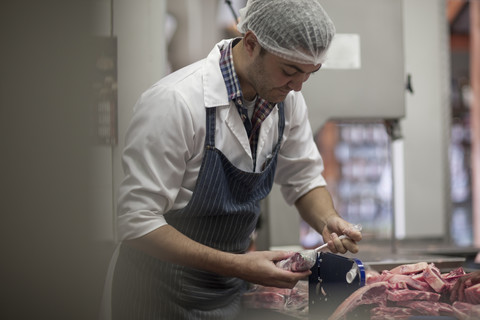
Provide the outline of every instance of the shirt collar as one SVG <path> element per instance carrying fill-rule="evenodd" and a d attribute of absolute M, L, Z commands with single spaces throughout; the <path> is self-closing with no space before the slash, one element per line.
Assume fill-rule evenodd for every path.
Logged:
<path fill-rule="evenodd" d="M 221 55 L 219 62 L 222 74 L 227 90 L 229 100 L 231 100 L 236 103 L 242 104 L 243 97 L 238 77 L 235 71 L 232 52 L 233 52 L 233 46 L 240 41 L 240 38 L 236 38 L 231 41 L 222 48 L 220 53 Z"/>
<path fill-rule="evenodd" d="M 234 67 L 233 58 L 232 51 L 233 53 L 233 48 L 242 38 L 235 38 L 224 45 L 220 50 L 220 58 L 219 63 L 224 80 L 227 90 L 229 100 L 233 101 L 237 106 L 239 105 L 243 106 L 243 97 L 239 80 Z M 267 105 L 270 109 L 277 104 L 270 102 L 261 97 L 257 96 L 256 105 Z"/>

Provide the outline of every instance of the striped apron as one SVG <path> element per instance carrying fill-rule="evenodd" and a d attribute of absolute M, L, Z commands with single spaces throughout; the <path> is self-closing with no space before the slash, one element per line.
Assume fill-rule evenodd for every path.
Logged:
<path fill-rule="evenodd" d="M 245 253 L 248 247 L 260 213 L 260 200 L 268 195 L 273 184 L 278 153 L 285 123 L 283 103 L 279 103 L 279 138 L 273 151 L 271 159 L 265 166 L 261 173 L 245 172 L 235 167 L 215 146 L 215 128 L 216 108 L 207 108 L 206 124 L 207 128 L 203 161 L 192 197 L 186 207 L 165 213 L 166 222 L 188 237 L 200 243 L 219 250 L 235 253 Z M 241 279 L 222 276 L 208 272 L 162 261 L 122 244 L 114 272 L 112 292 L 112 320 L 160 319 L 234 319 L 240 311 L 240 299 L 246 288 L 246 283 Z"/>

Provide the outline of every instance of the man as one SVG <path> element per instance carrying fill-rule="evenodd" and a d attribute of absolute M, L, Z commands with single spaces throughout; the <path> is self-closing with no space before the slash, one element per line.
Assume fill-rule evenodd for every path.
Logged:
<path fill-rule="evenodd" d="M 309 76 L 320 69 L 334 32 L 333 24 L 320 5 L 313 0 L 252 0 L 241 12 L 240 30 L 244 37 L 219 42 L 207 57 L 164 78 L 143 94 L 138 102 L 128 131 L 123 158 L 125 177 L 120 187 L 118 209 L 118 230 L 122 243 L 114 272 L 112 292 L 112 319 L 230 319 L 238 315 L 246 282 L 270 286 L 291 288 L 311 271 L 296 273 L 276 268 L 275 262 L 291 256 L 288 252 L 246 252 L 259 215 L 259 201 L 268 195 L 274 180 L 281 185 L 283 194 L 287 202 L 296 206 L 303 219 L 322 235 L 333 252 L 359 251 L 356 243 L 362 236 L 336 213 L 322 176 L 323 164 L 314 142 L 307 116 L 307 109 L 300 89 Z M 352 239 L 338 240 L 339 234 L 345 234 Z"/>

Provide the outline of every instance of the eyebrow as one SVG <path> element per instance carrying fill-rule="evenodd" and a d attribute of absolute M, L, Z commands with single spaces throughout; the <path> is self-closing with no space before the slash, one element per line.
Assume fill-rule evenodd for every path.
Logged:
<path fill-rule="evenodd" d="M 306 72 L 297 66 L 292 64 L 284 64 L 287 66 L 292 68 L 301 73 L 305 73 L 305 74 L 309 73 L 313 73 L 318 71 L 318 69 L 319 71 L 322 65 L 320 63 L 320 65 L 317 69 L 310 72 Z"/>

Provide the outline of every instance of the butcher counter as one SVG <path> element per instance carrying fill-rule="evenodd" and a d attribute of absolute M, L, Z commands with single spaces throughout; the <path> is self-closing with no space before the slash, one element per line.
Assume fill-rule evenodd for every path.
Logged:
<path fill-rule="evenodd" d="M 360 252 L 356 254 L 349 253 L 340 256 L 361 262 L 366 270 L 372 270 L 378 272 L 385 270 L 390 270 L 398 266 L 408 264 L 413 264 L 421 262 L 433 263 L 442 273 L 447 273 L 457 268 L 462 267 L 467 272 L 469 272 L 480 269 L 480 264 L 474 262 L 475 258 L 480 250 L 479 248 L 469 247 L 458 247 L 445 245 L 443 241 L 433 240 L 398 241 L 393 244 L 389 240 L 378 242 L 366 241 L 361 243 Z M 312 298 L 307 295 L 305 299 L 311 300 L 307 310 L 297 314 L 293 313 L 289 314 L 275 310 L 275 307 L 269 308 L 253 308 L 245 307 L 242 311 L 241 320 L 253 320 L 260 319 L 264 320 L 275 319 L 325 319 L 325 315 L 319 315 L 315 307 L 312 308 Z M 291 246 L 286 247 L 275 247 L 270 249 L 275 250 L 279 250 L 298 251 L 303 249 L 301 247 Z M 439 319 L 456 319 L 451 317 L 436 317 Z M 422 319 L 418 317 L 412 317 L 412 319 Z M 309 294 L 312 295 L 312 289 Z"/>

